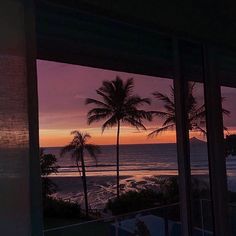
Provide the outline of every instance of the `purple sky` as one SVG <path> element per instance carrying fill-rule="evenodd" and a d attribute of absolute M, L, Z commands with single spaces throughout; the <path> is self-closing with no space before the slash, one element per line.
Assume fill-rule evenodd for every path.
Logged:
<path fill-rule="evenodd" d="M 162 103 L 154 99 L 151 95 L 152 92 L 159 91 L 165 94 L 169 94 L 169 90 L 172 80 L 148 76 L 127 73 L 94 68 L 53 62 L 37 60 L 38 77 L 40 132 L 40 142 L 41 146 L 52 146 L 65 145 L 70 139 L 70 131 L 77 129 L 88 132 L 94 137 L 93 141 L 100 144 L 110 144 L 115 142 L 115 129 L 110 129 L 101 136 L 101 123 L 94 124 L 90 126 L 87 125 L 86 116 L 87 112 L 91 107 L 86 106 L 84 102 L 87 97 L 98 98 L 96 94 L 95 90 L 101 86 L 103 80 L 113 80 L 118 75 L 123 79 L 134 78 L 135 86 L 135 93 L 143 97 L 148 97 L 152 98 L 152 105 L 146 109 L 163 110 Z M 151 122 L 145 124 L 149 131 L 147 132 L 138 133 L 135 129 L 128 127 L 123 127 L 121 141 L 121 143 L 144 143 L 167 142 L 175 142 L 175 132 L 167 132 L 153 139 L 147 139 L 146 136 L 154 127 L 160 127 L 162 121 L 158 120 Z M 223 96 L 227 98 L 223 106 L 231 111 L 231 117 L 225 119 L 226 125 L 234 129 L 235 125 L 236 110 L 232 101 L 236 101 L 236 89 L 226 88 L 222 90 Z M 196 94 L 200 102 L 202 99 L 202 86 L 198 86 Z"/>

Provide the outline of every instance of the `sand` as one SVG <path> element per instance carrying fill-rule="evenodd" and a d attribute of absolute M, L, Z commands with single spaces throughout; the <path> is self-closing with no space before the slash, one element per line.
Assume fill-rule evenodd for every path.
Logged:
<path fill-rule="evenodd" d="M 108 200 L 116 197 L 116 175 L 100 175 L 98 176 L 87 176 L 87 184 L 89 205 L 90 209 L 103 210 Z M 74 202 L 78 202 L 83 209 L 84 205 L 84 196 L 83 189 L 82 180 L 80 176 L 59 176 L 55 175 L 49 178 L 58 186 L 58 192 L 52 195 L 53 197 Z M 159 191 L 159 181 L 162 179 L 170 178 L 170 176 L 178 176 L 176 175 L 144 175 L 141 174 L 137 175 L 121 175 L 120 180 L 121 193 L 127 192 L 132 190 L 151 189 L 155 191 Z M 197 179 L 201 180 L 206 184 L 205 186 L 209 184 L 209 179 L 206 174 L 200 175 L 196 175 Z M 236 181 L 232 181 L 235 185 Z"/>
<path fill-rule="evenodd" d="M 116 176 L 112 176 L 108 175 L 109 176 L 88 176 L 87 179 L 88 197 L 89 201 L 89 205 L 91 209 L 98 209 L 100 210 L 104 208 L 108 200 L 114 198 L 116 195 Z M 50 178 L 58 187 L 58 192 L 52 195 L 53 197 L 74 202 L 78 202 L 83 208 L 84 201 L 83 187 L 81 177 L 76 176 L 72 177 L 71 176 L 67 177 L 54 176 Z M 146 176 L 140 175 L 134 176 L 130 176 L 120 176 L 120 183 L 121 193 L 133 190 L 138 190 L 150 188 L 158 191 L 158 179 L 161 177 Z M 163 176 L 160 178 L 164 178 Z"/>

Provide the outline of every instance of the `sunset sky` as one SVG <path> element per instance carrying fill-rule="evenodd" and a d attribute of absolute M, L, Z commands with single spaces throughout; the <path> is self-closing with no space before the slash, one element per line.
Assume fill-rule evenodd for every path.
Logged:
<path fill-rule="evenodd" d="M 154 110 L 163 110 L 163 104 L 152 97 L 151 93 L 155 91 L 161 92 L 165 94 L 169 94 L 169 89 L 172 84 L 172 80 L 148 76 L 127 73 L 74 65 L 37 60 L 38 80 L 39 102 L 40 138 L 40 146 L 46 147 L 51 146 L 62 146 L 68 143 L 71 139 L 70 132 L 75 129 L 88 132 L 92 137 L 92 142 L 98 144 L 115 144 L 116 129 L 114 128 L 107 130 L 102 134 L 101 129 L 102 122 L 96 123 L 88 126 L 86 116 L 88 111 L 92 106 L 85 105 L 85 99 L 89 97 L 97 99 L 99 98 L 96 93 L 95 90 L 101 86 L 103 80 L 113 80 L 118 75 L 123 79 L 134 78 L 135 88 L 134 93 L 144 97 L 148 97 L 152 99 L 152 105 L 144 108 Z M 147 131 L 138 132 L 136 129 L 130 127 L 122 126 L 121 133 L 121 143 L 126 144 L 149 143 L 166 143 L 175 142 L 175 132 L 171 130 L 151 139 L 147 139 L 147 134 L 157 127 L 161 127 L 161 120 L 154 119 L 154 121 L 145 123 Z M 227 99 L 224 103 L 224 107 L 231 111 L 231 117 L 225 119 L 225 122 L 231 130 L 235 130 L 236 123 L 235 120 L 236 115 L 234 105 L 231 101 L 235 101 L 236 97 L 236 89 L 225 88 L 221 91 Z M 196 95 L 201 104 L 202 98 L 202 86 L 197 86 Z M 200 136 L 195 133 L 190 136 Z"/>

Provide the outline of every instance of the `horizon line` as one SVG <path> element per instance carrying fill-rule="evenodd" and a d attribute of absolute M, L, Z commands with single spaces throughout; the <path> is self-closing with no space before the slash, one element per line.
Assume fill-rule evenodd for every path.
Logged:
<path fill-rule="evenodd" d="M 127 143 L 123 144 L 120 144 L 120 146 L 123 145 L 123 146 L 128 145 L 155 145 L 159 144 L 157 145 L 162 144 L 176 144 L 176 142 L 170 142 L 166 143 L 134 143 L 136 144 L 132 143 L 128 144 Z M 60 148 L 65 146 L 43 146 L 41 147 L 40 145 L 40 148 Z M 116 146 L 116 144 L 95 144 L 98 146 Z M 93 144 L 92 142 L 91 144 Z"/>

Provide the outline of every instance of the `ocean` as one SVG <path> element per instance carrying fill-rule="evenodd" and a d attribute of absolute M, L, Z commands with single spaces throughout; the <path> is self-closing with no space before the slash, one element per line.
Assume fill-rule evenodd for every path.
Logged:
<path fill-rule="evenodd" d="M 120 145 L 120 174 L 122 191 L 126 191 L 148 187 L 155 188 L 157 181 L 156 177 L 174 176 L 178 175 L 177 152 L 176 144 L 146 144 L 124 145 Z M 101 154 L 98 155 L 96 163 L 85 151 L 86 172 L 88 187 L 89 200 L 91 208 L 102 208 L 109 198 L 114 197 L 116 192 L 116 145 L 101 145 Z M 44 152 L 54 154 L 57 158 L 59 167 L 59 173 L 52 175 L 54 181 L 59 187 L 59 191 L 53 195 L 58 198 L 68 199 L 82 203 L 83 199 L 82 182 L 74 162 L 69 153 L 62 157 L 60 155 L 61 147 L 44 148 Z M 206 181 L 208 176 L 207 145 L 205 142 L 192 142 L 190 145 L 190 154 L 191 171 L 192 175 L 201 177 Z M 228 186 L 230 190 L 236 191 L 236 157 L 228 157 L 226 162 L 227 166 L 228 182 Z"/>
<path fill-rule="evenodd" d="M 120 172 L 131 172 L 140 173 L 149 171 L 151 173 L 155 171 L 166 171 L 168 174 L 172 171 L 177 172 L 177 153 L 176 144 L 136 144 L 132 145 L 120 145 Z M 86 151 L 85 154 L 86 171 L 90 176 L 93 173 L 101 172 L 104 174 L 110 174 L 107 172 L 112 172 L 116 170 L 116 145 L 100 145 L 101 153 L 97 157 L 97 161 L 93 160 Z M 49 148 L 45 148 L 45 153 L 49 153 L 54 154 L 57 158 L 58 164 L 61 168 L 58 170 L 62 173 L 70 173 L 77 172 L 77 168 L 75 166 L 75 161 L 71 157 L 69 153 L 62 157 L 61 158 L 60 153 L 61 147 L 53 147 Z M 206 144 L 198 144 L 192 145 L 191 160 L 191 165 L 193 169 L 205 169 L 207 165 L 207 148 Z"/>
<path fill-rule="evenodd" d="M 151 172 L 161 171 L 162 173 L 166 172 L 167 175 L 171 173 L 176 173 L 178 168 L 177 159 L 177 147 L 175 143 L 171 143 L 169 144 L 142 144 L 120 145 L 120 172 L 130 172 L 142 174 L 142 172 L 153 174 Z M 86 172 L 90 175 L 112 175 L 116 169 L 116 145 L 100 145 L 101 152 L 97 157 L 97 161 L 93 160 L 86 151 L 85 153 Z M 190 143 L 190 160 L 192 173 L 207 173 L 208 163 L 207 144 L 203 142 Z M 54 154 L 57 159 L 57 163 L 60 167 L 59 171 L 61 175 L 66 174 L 76 175 L 77 169 L 75 166 L 75 162 L 68 152 L 63 158 L 60 154 L 61 147 L 48 147 L 44 148 L 44 152 Z M 226 160 L 227 169 L 230 175 L 232 175 L 236 169 L 236 157 L 229 156 Z"/>

